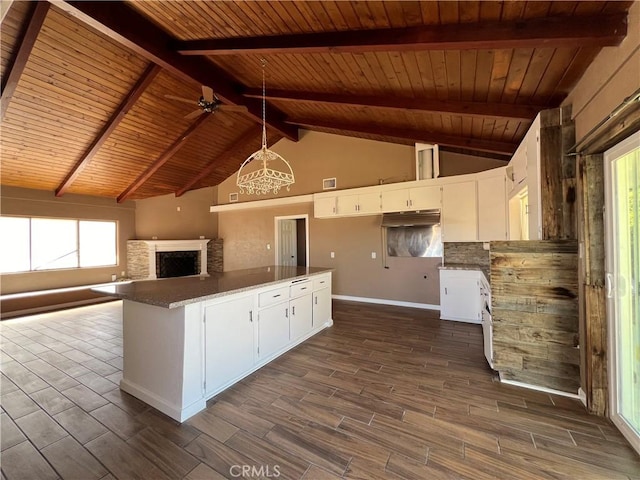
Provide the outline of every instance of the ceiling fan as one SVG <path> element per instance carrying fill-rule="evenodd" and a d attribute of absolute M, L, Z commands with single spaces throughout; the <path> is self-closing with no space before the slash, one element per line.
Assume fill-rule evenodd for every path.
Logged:
<path fill-rule="evenodd" d="M 214 113 L 218 111 L 225 112 L 231 112 L 246 113 L 248 110 L 246 106 L 240 105 L 231 105 L 223 104 L 219 98 L 214 93 L 212 88 L 202 85 L 202 95 L 195 103 L 194 100 L 168 94 L 164 97 L 193 105 L 194 103 L 200 108 L 184 116 L 185 119 L 190 120 L 195 118 L 204 113 Z M 220 117 L 223 122 L 228 126 L 230 126 L 232 122 L 227 119 Z"/>

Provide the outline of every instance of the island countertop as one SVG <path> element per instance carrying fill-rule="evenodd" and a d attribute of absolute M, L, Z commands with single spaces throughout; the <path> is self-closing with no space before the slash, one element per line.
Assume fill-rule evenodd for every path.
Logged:
<path fill-rule="evenodd" d="M 101 294 L 131 301 L 168 308 L 174 308 L 183 306 L 193 303 L 216 298 L 278 283 L 283 281 L 312 276 L 332 271 L 334 269 L 319 267 L 270 266 L 217 273 L 206 276 L 196 276 L 136 281 L 120 285 L 97 287 L 91 290 Z"/>

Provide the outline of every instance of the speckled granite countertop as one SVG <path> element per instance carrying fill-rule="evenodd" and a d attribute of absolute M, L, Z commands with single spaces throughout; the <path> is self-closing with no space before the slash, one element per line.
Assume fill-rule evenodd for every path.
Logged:
<path fill-rule="evenodd" d="M 213 274 L 209 276 L 199 276 L 161 279 L 155 280 L 137 281 L 125 284 L 94 288 L 92 291 L 105 295 L 146 304 L 169 308 L 174 308 L 193 303 L 250 290 L 293 279 L 321 274 L 332 271 L 332 268 L 312 267 L 299 267 L 271 266 L 258 268 L 239 270 Z"/>

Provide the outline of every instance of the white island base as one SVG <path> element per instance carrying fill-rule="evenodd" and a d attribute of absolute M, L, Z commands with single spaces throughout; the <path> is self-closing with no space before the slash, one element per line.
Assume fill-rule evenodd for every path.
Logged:
<path fill-rule="evenodd" d="M 331 317 L 331 272 L 324 273 L 271 284 L 238 293 L 227 294 L 173 308 L 167 308 L 123 299 L 123 378 L 120 384 L 121 389 L 145 402 L 174 419 L 182 422 L 206 407 L 206 401 L 300 343 L 333 324 Z"/>

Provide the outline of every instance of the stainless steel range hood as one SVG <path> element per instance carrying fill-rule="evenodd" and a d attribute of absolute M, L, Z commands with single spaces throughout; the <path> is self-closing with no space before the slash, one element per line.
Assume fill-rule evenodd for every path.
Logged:
<path fill-rule="evenodd" d="M 418 212 L 409 212 L 387 213 L 383 214 L 381 227 L 421 226 L 428 226 L 435 225 L 440 223 L 440 209 L 434 209 L 432 210 L 426 210 Z"/>

